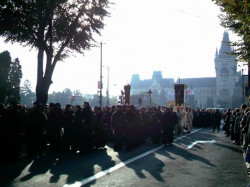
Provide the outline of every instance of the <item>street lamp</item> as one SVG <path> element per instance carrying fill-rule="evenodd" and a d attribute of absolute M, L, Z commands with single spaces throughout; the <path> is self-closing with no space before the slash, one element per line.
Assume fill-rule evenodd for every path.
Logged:
<path fill-rule="evenodd" d="M 149 89 L 147 93 L 148 93 L 150 101 L 150 108 L 151 106 L 151 95 L 153 92 Z"/>

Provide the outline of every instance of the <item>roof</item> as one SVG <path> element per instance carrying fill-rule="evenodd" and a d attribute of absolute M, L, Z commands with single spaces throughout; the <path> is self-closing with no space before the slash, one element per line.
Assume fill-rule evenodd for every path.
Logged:
<path fill-rule="evenodd" d="M 140 78 L 138 74 L 136 74 L 132 75 L 131 81 L 130 83 L 133 89 L 134 88 L 138 89 L 142 88 L 146 88 L 152 86 L 152 84 L 156 82 L 158 84 L 162 87 L 165 88 L 169 88 L 173 87 L 174 82 L 175 83 L 173 78 L 162 78 L 161 71 L 155 71 L 153 74 L 152 79 L 150 79 L 140 80 Z"/>
<path fill-rule="evenodd" d="M 207 77 L 203 78 L 192 78 L 180 79 L 180 83 L 179 80 L 176 81 L 176 84 L 181 83 L 179 84 L 186 84 L 191 87 L 216 87 L 216 77 Z"/>

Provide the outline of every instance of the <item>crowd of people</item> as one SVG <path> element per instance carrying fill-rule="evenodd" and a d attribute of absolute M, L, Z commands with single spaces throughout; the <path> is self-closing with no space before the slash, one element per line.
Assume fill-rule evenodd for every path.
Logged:
<path fill-rule="evenodd" d="M 223 130 L 225 131 L 226 137 L 230 137 L 232 141 L 232 143 L 241 146 L 245 158 L 245 162 L 246 162 L 250 163 L 250 130 L 249 126 L 250 122 L 250 108 L 249 106 L 248 108 L 246 104 L 242 104 L 240 108 L 231 109 L 227 109 L 227 111 L 222 115 L 224 123 L 223 126 Z"/>
<path fill-rule="evenodd" d="M 44 153 L 48 151 L 61 151 L 86 153 L 98 149 L 103 149 L 108 141 L 113 143 L 114 150 L 118 151 L 124 148 L 128 151 L 140 145 L 147 139 L 151 140 L 155 144 L 164 144 L 168 147 L 173 142 L 174 134 L 179 134 L 184 132 L 190 133 L 193 126 L 202 127 L 213 127 L 213 132 L 217 129 L 218 133 L 220 129 L 221 119 L 223 118 L 225 122 L 224 129 L 227 135 L 231 135 L 236 144 L 242 143 L 246 151 L 248 143 L 248 132 L 245 127 L 248 122 L 248 108 L 243 107 L 232 112 L 229 110 L 224 114 L 220 113 L 219 110 L 193 110 L 187 107 L 178 107 L 175 112 L 172 107 L 136 107 L 132 105 L 126 105 L 106 106 L 102 108 L 98 107 L 91 108 L 88 102 L 84 102 L 83 106 L 67 104 L 63 109 L 59 103 L 51 103 L 42 107 L 38 103 L 34 102 L 33 107 L 29 107 L 25 105 L 9 104 L 7 108 L 0 104 L 0 140 L 4 154 L 1 154 L 1 160 L 14 160 L 19 158 L 21 154 L 26 154 L 30 156 L 36 156 Z"/>

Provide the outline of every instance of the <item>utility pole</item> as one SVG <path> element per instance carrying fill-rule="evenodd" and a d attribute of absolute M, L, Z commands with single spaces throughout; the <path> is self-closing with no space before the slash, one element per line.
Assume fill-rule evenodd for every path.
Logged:
<path fill-rule="evenodd" d="M 106 92 L 107 102 L 107 106 L 109 106 L 109 66 L 107 66 L 107 88 Z"/>
<path fill-rule="evenodd" d="M 102 108 L 102 42 L 100 42 L 100 101 L 99 99 L 100 104 L 100 108 Z"/>

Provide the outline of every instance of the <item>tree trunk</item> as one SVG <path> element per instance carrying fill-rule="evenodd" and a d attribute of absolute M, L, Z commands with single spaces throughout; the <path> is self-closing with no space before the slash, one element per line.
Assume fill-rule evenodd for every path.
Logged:
<path fill-rule="evenodd" d="M 41 86 L 37 86 L 36 93 L 36 98 L 37 98 L 36 102 L 37 102 L 41 105 L 45 105 L 47 103 L 48 97 L 48 92 L 46 92 L 44 88 Z"/>
<path fill-rule="evenodd" d="M 43 72 L 43 55 L 41 51 L 41 49 L 38 53 L 38 76 L 37 81 L 36 92 L 37 102 L 42 105 L 44 105 L 47 103 L 48 97 L 48 93 L 50 86 L 52 83 L 52 76 L 56 62 L 55 64 L 51 64 L 52 62 L 52 58 L 53 58 L 52 54 L 47 54 L 46 69 L 44 75 Z"/>

